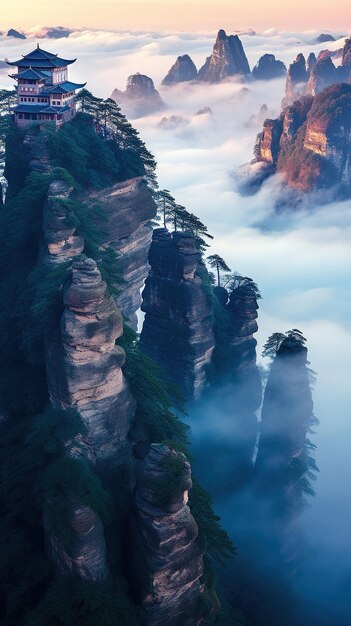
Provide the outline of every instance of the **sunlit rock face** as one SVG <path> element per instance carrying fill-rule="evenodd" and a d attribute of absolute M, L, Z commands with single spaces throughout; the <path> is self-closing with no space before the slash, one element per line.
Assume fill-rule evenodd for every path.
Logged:
<path fill-rule="evenodd" d="M 285 109 L 279 119 L 265 123 L 264 132 L 259 136 L 256 150 L 257 158 L 256 162 L 263 162 L 270 166 L 269 174 L 273 171 L 282 173 L 288 185 L 304 192 L 326 189 L 328 193 L 328 198 L 349 197 L 351 193 L 351 151 L 350 147 L 351 127 L 351 85 L 341 83 L 328 87 L 314 97 L 305 96 Z M 278 130 L 273 135 L 272 129 L 282 129 L 280 139 Z M 311 78 L 315 75 L 314 71 L 320 64 L 316 64 L 311 73 Z"/>
<path fill-rule="evenodd" d="M 164 110 L 166 107 L 159 93 L 154 86 L 153 80 L 149 77 L 140 73 L 136 73 L 128 77 L 126 91 L 121 91 L 115 88 L 110 97 L 117 102 L 128 116 L 132 118 L 137 118 Z"/>
<path fill-rule="evenodd" d="M 186 54 L 182 56 L 178 56 L 177 60 L 172 66 L 162 82 L 162 86 L 170 86 L 175 85 L 179 83 L 196 80 L 197 76 L 197 70 L 195 65 L 189 55 Z"/>
<path fill-rule="evenodd" d="M 190 465 L 182 453 L 177 452 L 164 445 L 152 444 L 150 451 L 144 460 L 138 477 L 135 496 L 131 536 L 133 569 L 136 592 L 145 611 L 145 623 L 151 626 L 162 626 L 167 623 L 173 626 L 204 624 L 214 607 L 210 605 L 204 610 L 200 599 L 206 595 L 206 587 L 200 580 L 203 573 L 203 551 L 197 543 L 198 529 L 187 503 L 188 493 L 192 486 Z"/>
<path fill-rule="evenodd" d="M 100 245 L 105 248 L 110 246 L 118 254 L 118 265 L 123 282 L 120 294 L 117 298 L 117 304 L 124 316 L 132 327 L 136 329 L 137 325 L 136 311 L 140 308 L 141 300 L 140 292 L 149 269 L 148 256 L 152 235 L 152 229 L 151 222 L 156 215 L 157 210 L 151 194 L 146 184 L 142 178 L 135 178 L 98 191 L 92 191 L 82 196 L 84 201 L 89 207 L 98 206 L 100 215 L 94 215 L 92 218 L 98 234 Z"/>
<path fill-rule="evenodd" d="M 47 534 L 47 548 L 50 556 L 58 572 L 62 575 L 67 576 L 87 582 L 104 582 L 109 576 L 109 568 L 106 555 L 106 548 L 103 528 L 100 518 L 89 506 L 79 505 L 72 505 L 72 512 L 66 533 L 70 538 L 64 542 L 52 529 Z M 44 525 L 50 530 L 50 525 L 48 513 L 50 507 L 48 504 L 44 516 Z"/>
<path fill-rule="evenodd" d="M 165 229 L 155 229 L 149 255 L 149 262 L 151 267 L 142 296 L 143 297 L 142 310 L 146 313 L 141 336 L 141 348 L 156 361 L 168 378 L 178 385 L 187 398 L 199 397 L 206 384 L 206 368 L 210 361 L 214 347 L 213 321 L 211 315 L 212 309 L 201 279 L 197 273 L 200 266 L 200 254 L 196 247 L 194 238 L 190 233 L 176 232 L 171 234 Z"/>
<path fill-rule="evenodd" d="M 233 35 L 227 36 L 224 30 L 219 30 L 213 49 L 212 55 L 206 59 L 206 61 L 198 73 L 198 79 L 206 82 L 217 83 L 228 78 L 238 76 L 246 76 L 250 75 L 250 69 L 244 49 L 241 41 L 237 35 Z"/>
<path fill-rule="evenodd" d="M 258 160 L 267 164 L 272 165 L 276 163 L 279 153 L 280 138 L 282 133 L 282 121 L 279 119 L 266 119 L 263 126 L 263 131 L 259 137 L 258 146 Z"/>
<path fill-rule="evenodd" d="M 82 261 L 74 260 L 72 266 L 72 278 L 65 290 L 63 299 L 64 309 L 61 320 L 59 336 L 48 338 L 46 354 L 48 386 L 52 405 L 58 408 L 76 407 L 88 429 L 86 440 L 94 455 L 99 458 L 109 457 L 114 451 L 118 443 L 125 441 L 132 421 L 135 407 L 121 368 L 126 358 L 123 349 L 115 345 L 115 341 L 122 333 L 122 317 L 108 291 L 94 260 L 86 259 Z"/>
<path fill-rule="evenodd" d="M 287 70 L 285 64 L 281 61 L 276 59 L 274 54 L 264 54 L 259 60 L 255 67 L 253 68 L 252 73 L 253 78 L 257 80 L 271 80 L 277 78 L 283 77 L 287 74 Z"/>

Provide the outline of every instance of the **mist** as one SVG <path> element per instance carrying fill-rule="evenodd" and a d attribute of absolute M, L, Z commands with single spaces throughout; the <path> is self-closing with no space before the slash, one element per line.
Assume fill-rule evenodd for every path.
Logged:
<path fill-rule="evenodd" d="M 192 84 L 159 90 L 168 108 L 165 112 L 134 120 L 134 124 L 158 162 L 159 187 L 170 189 L 178 202 L 200 217 L 214 237 L 209 253 L 220 253 L 232 270 L 255 279 L 262 294 L 259 313 L 258 356 L 267 337 L 273 332 L 284 332 L 290 328 L 300 328 L 308 339 L 309 361 L 319 377 L 313 394 L 316 415 L 320 422 L 313 440 L 317 447 L 315 456 L 320 472 L 315 486 L 316 496 L 311 499 L 300 520 L 300 529 L 304 536 L 305 556 L 298 592 L 309 604 L 311 615 L 306 614 L 306 624 L 341 625 L 348 623 L 351 580 L 351 502 L 347 480 L 351 473 L 351 456 L 349 450 L 351 437 L 349 363 L 351 348 L 351 246 L 351 201 L 319 205 L 314 198 L 308 199 L 299 211 L 275 214 L 274 205 L 283 192 L 281 178 L 273 177 L 253 196 L 243 198 L 238 189 L 234 174 L 242 163 L 250 162 L 256 135 L 261 129 L 264 117 L 277 117 L 284 91 L 284 79 L 268 82 L 230 82 L 212 86 Z M 177 55 L 189 53 L 199 68 L 211 50 L 215 33 L 137 33 L 87 30 L 73 32 L 67 39 L 40 39 L 43 48 L 78 60 L 72 68 L 72 80 L 88 81 L 87 87 L 98 96 L 108 97 L 115 87 L 122 89 L 129 74 L 139 71 L 150 76 L 158 87 Z M 343 39 L 331 44 L 311 44 L 318 32 L 290 33 L 270 30 L 253 37 L 242 36 L 243 43 L 252 68 L 263 52 L 271 52 L 287 64 L 299 53 L 319 52 L 323 48 L 337 49 L 342 47 Z M 237 434 L 231 430 L 231 425 L 210 403 L 201 407 L 201 419 L 192 415 L 194 438 L 200 437 L 205 450 L 206 441 L 221 433 L 223 437 L 237 442 Z M 217 508 L 237 544 L 244 531 L 236 504 L 226 495 L 216 497 Z M 33 47 L 38 30 L 33 29 L 31 40 L 21 41 L 0 37 L 0 59 L 14 59 Z M 161 119 L 173 115 L 181 117 L 185 122 L 172 129 L 159 126 Z M 12 82 L 7 77 L 7 70 L 0 70 L 0 87 L 11 88 Z M 198 114 L 203 107 L 210 107 L 211 112 Z M 262 115 L 261 106 L 266 105 L 269 111 Z"/>

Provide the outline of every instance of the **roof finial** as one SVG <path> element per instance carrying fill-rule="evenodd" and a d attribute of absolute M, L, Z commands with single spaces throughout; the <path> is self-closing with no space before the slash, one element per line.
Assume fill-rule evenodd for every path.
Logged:
<path fill-rule="evenodd" d="M 39 49 L 39 43 L 37 43 L 37 49 Z"/>

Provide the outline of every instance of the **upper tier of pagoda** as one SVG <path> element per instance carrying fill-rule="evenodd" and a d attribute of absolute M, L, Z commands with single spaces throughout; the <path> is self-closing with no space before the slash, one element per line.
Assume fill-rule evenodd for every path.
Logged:
<path fill-rule="evenodd" d="M 72 119 L 76 113 L 76 90 L 84 87 L 86 83 L 75 83 L 68 80 L 68 65 L 74 63 L 76 59 L 69 60 L 61 58 L 56 54 L 41 49 L 38 44 L 34 50 L 16 61 L 7 61 L 8 65 L 17 67 L 17 72 L 9 75 L 17 81 L 17 104 L 14 111 L 16 125 L 21 128 L 33 123 L 53 121 L 58 126 Z"/>

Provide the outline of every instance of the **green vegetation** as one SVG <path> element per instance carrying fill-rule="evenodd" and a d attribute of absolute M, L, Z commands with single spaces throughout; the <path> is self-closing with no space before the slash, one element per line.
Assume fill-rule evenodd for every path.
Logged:
<path fill-rule="evenodd" d="M 178 231 L 189 232 L 193 234 L 198 250 L 203 253 L 209 245 L 205 239 L 213 239 L 213 236 L 209 233 L 207 228 L 196 215 L 189 212 L 184 206 L 177 204 L 175 200 L 168 190 L 163 189 L 154 192 L 154 198 L 159 210 L 159 214 L 158 219 L 161 219 L 164 228 L 168 228 L 169 223 L 175 232 Z"/>
<path fill-rule="evenodd" d="M 215 269 L 217 273 L 217 286 L 220 287 L 221 285 L 221 272 L 226 272 L 226 273 L 231 271 L 230 269 L 222 257 L 221 258 L 218 254 L 214 254 L 207 257 L 207 261 L 210 266 L 210 267 Z"/>

